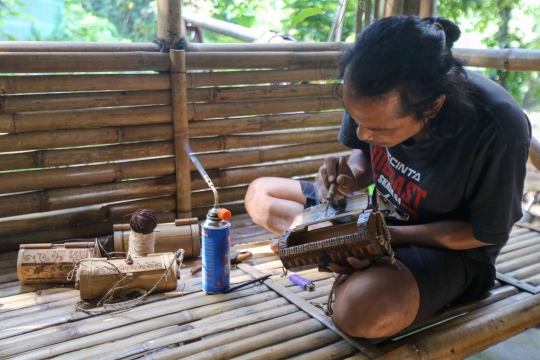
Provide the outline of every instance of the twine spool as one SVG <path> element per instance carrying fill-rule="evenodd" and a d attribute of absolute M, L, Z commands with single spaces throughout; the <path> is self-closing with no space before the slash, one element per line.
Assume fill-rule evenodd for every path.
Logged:
<path fill-rule="evenodd" d="M 153 211 L 145 209 L 138 209 L 132 216 L 130 222 L 131 231 L 129 237 L 129 247 L 127 257 L 129 259 L 133 257 L 142 257 L 152 253 L 154 253 L 155 236 L 153 232 L 157 225 L 157 217 Z"/>

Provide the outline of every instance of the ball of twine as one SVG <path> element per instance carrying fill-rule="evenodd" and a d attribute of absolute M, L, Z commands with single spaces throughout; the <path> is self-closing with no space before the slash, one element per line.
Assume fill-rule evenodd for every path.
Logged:
<path fill-rule="evenodd" d="M 146 209 L 140 209 L 135 211 L 132 216 L 130 222 L 130 226 L 133 231 L 137 233 L 144 234 L 149 234 L 153 232 L 157 225 L 157 218 L 154 212 L 150 210 Z"/>

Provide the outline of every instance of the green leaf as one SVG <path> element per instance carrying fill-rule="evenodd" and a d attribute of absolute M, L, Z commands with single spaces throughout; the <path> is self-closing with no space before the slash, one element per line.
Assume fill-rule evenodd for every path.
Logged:
<path fill-rule="evenodd" d="M 291 21 L 291 28 L 295 26 L 298 23 L 309 17 L 323 13 L 323 10 L 319 8 L 308 8 L 301 10 L 298 14 L 293 17 Z"/>

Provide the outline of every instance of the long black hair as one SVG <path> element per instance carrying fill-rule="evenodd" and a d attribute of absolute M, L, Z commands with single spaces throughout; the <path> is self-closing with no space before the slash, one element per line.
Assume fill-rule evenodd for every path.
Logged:
<path fill-rule="evenodd" d="M 377 98 L 395 91 L 399 93 L 401 102 L 400 107 L 402 115 L 411 115 L 418 121 L 426 121 L 426 113 L 432 109 L 437 98 L 442 95 L 446 95 L 446 100 L 437 115 L 429 121 L 429 129 L 437 138 L 451 138 L 473 127 L 477 118 L 477 112 L 470 88 L 467 82 L 462 62 L 453 57 L 451 49 L 460 36 L 461 32 L 458 26 L 449 20 L 441 17 L 432 17 L 421 19 L 415 16 L 396 16 L 382 19 L 365 28 L 357 38 L 355 43 L 341 54 L 338 67 L 338 79 L 343 81 L 352 91 L 352 96 Z"/>

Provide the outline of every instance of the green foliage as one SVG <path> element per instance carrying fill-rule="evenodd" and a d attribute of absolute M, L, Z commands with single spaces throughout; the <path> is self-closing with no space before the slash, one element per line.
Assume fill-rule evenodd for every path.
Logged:
<path fill-rule="evenodd" d="M 7 33 L 3 29 L 3 19 L 11 17 L 25 17 L 29 18 L 29 16 L 24 14 L 20 11 L 16 9 L 24 8 L 24 4 L 19 0 L 0 0 L 0 39 L 7 39 L 11 41 L 17 40 L 15 37 Z"/>
<path fill-rule="evenodd" d="M 290 26 L 293 27 L 299 22 L 306 19 L 307 18 L 316 15 L 323 14 L 323 13 L 322 9 L 316 8 L 308 8 L 306 9 L 302 9 L 298 14 L 293 17 L 291 21 Z"/>

